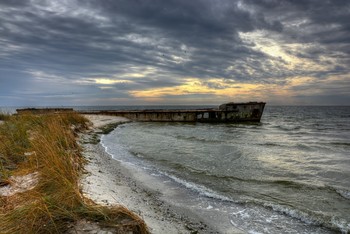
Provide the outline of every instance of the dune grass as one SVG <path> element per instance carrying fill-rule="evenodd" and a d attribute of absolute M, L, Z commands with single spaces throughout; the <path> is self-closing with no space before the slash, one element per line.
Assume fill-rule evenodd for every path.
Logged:
<path fill-rule="evenodd" d="M 4 121 L 9 119 L 10 118 L 10 114 L 0 112 L 0 121 Z"/>
<path fill-rule="evenodd" d="M 3 185 L 9 183 L 9 175 L 21 175 L 35 172 L 39 174 L 38 183 L 34 189 L 6 197 L 0 195 L 0 219 L 1 233 L 60 233 L 64 232 L 77 221 L 82 219 L 99 222 L 101 226 L 112 227 L 120 233 L 130 231 L 134 233 L 149 233 L 145 224 L 138 216 L 121 206 L 113 207 L 103 207 L 82 196 L 79 187 L 78 181 L 83 169 L 85 161 L 81 154 L 81 149 L 75 140 L 77 132 L 86 130 L 89 121 L 82 116 L 75 113 L 66 113 L 64 114 L 27 115 L 10 116 L 0 127 L 0 181 Z"/>

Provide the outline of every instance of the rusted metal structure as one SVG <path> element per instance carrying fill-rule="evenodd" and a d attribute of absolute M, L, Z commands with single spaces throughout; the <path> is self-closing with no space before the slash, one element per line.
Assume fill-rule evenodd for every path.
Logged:
<path fill-rule="evenodd" d="M 82 111 L 79 113 L 86 114 L 91 114 L 104 115 L 119 116 L 127 118 L 131 120 L 137 121 L 152 122 L 260 122 L 261 117 L 266 103 L 262 102 L 258 102 L 236 103 L 230 102 L 232 103 L 228 103 L 220 105 L 219 108 L 203 109 L 197 109 L 168 110 L 163 109 L 159 110 L 133 110 L 87 111 Z"/>

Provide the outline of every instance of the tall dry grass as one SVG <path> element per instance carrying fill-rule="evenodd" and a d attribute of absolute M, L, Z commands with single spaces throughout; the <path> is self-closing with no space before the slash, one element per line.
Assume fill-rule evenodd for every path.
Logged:
<path fill-rule="evenodd" d="M 88 120 L 75 113 L 66 113 L 64 114 L 28 115 L 12 116 L 0 126 L 0 181 L 7 181 L 10 174 L 21 174 L 33 172 L 39 172 L 39 182 L 34 189 L 8 197 L 0 197 L 0 233 L 61 233 L 67 231 L 68 227 L 80 219 L 85 219 L 98 222 L 102 225 L 115 228 L 118 232 L 130 231 L 134 233 L 148 233 L 146 225 L 139 217 L 123 207 L 116 207 L 110 208 L 97 205 L 82 196 L 79 190 L 78 180 L 83 170 L 84 160 L 81 154 L 81 149 L 76 141 L 76 133 L 87 128 Z"/>
<path fill-rule="evenodd" d="M 10 114 L 2 112 L 0 112 L 0 121 L 4 121 L 9 119 L 10 115 Z"/>

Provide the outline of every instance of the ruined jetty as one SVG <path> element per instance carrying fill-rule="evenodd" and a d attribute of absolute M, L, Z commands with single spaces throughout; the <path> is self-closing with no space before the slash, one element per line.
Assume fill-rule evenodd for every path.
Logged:
<path fill-rule="evenodd" d="M 258 102 L 236 103 L 230 102 L 219 106 L 218 108 L 196 109 L 191 109 L 171 110 L 167 109 L 145 110 L 114 110 L 92 111 L 80 111 L 81 114 L 86 114 L 107 115 L 124 117 L 134 121 L 153 122 L 260 122 L 266 102 Z"/>

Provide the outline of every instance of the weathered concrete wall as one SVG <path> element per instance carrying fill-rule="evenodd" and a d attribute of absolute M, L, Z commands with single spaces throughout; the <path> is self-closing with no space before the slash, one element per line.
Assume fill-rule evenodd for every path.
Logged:
<path fill-rule="evenodd" d="M 220 106 L 220 109 L 215 111 L 200 113 L 197 114 L 197 121 L 208 121 L 231 122 L 237 122 L 248 121 L 255 122 L 260 121 L 262 114 L 264 109 L 265 103 L 259 103 L 254 102 L 250 103 L 245 103 L 247 104 L 241 103 L 235 104 L 233 103 L 227 104 L 224 106 Z"/>
<path fill-rule="evenodd" d="M 177 112 L 155 111 L 156 112 L 136 111 L 101 111 L 103 112 L 98 112 L 94 114 L 101 114 L 119 116 L 127 118 L 133 120 L 138 121 L 153 122 L 151 121 L 166 122 L 195 122 L 196 120 L 196 112 L 180 112 L 182 111 Z M 95 113 L 91 112 L 88 114 L 93 114 Z"/>
<path fill-rule="evenodd" d="M 139 121 L 145 121 L 150 122 L 154 121 L 163 122 L 229 122 L 242 122 L 244 121 L 259 122 L 261 118 L 265 104 L 266 103 L 239 103 L 237 104 L 231 104 L 220 109 L 187 110 L 158 110 L 124 111 L 109 111 L 87 112 L 83 112 L 81 113 L 95 114 L 99 114 L 119 116 L 125 117 L 132 120 Z"/>

